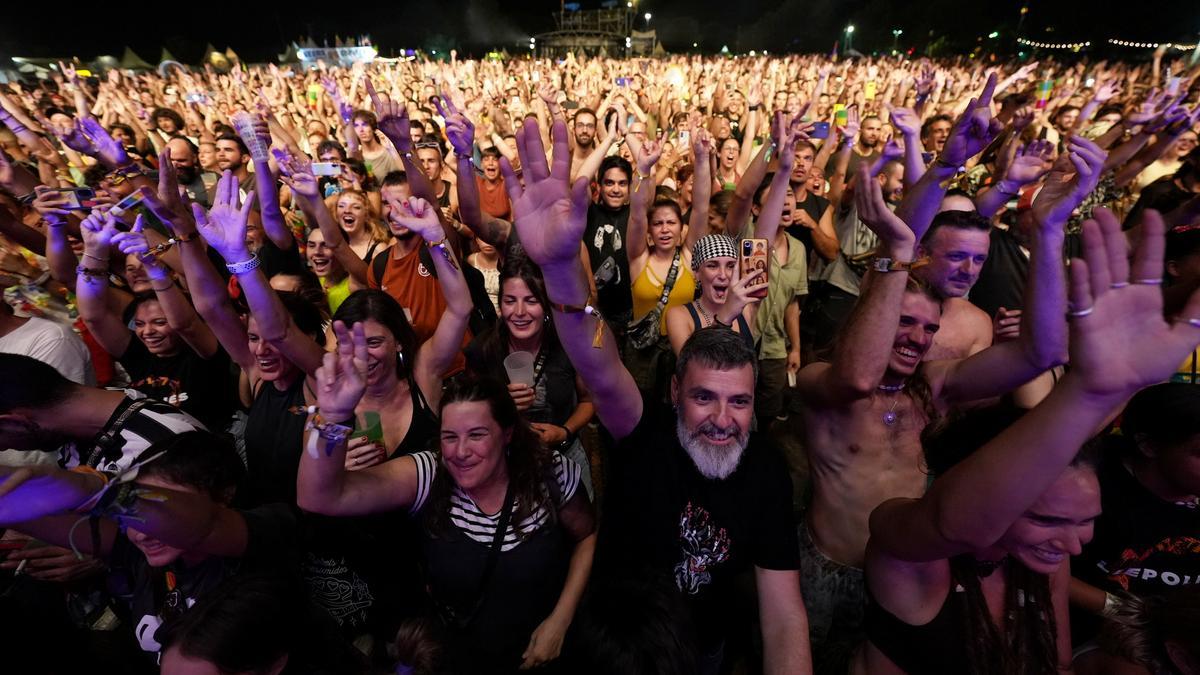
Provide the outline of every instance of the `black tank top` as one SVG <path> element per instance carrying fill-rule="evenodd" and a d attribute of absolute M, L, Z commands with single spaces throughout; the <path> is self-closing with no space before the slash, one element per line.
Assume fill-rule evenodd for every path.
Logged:
<path fill-rule="evenodd" d="M 440 426 L 438 418 L 425 398 L 418 385 L 409 377 L 409 383 L 410 395 L 412 400 L 410 424 L 405 436 L 389 456 L 389 460 L 429 449 L 430 440 L 436 437 L 440 431 Z"/>
<path fill-rule="evenodd" d="M 736 318 L 735 322 L 738 328 L 737 332 L 750 349 L 754 350 L 754 338 L 750 330 L 748 323 L 741 313 Z M 699 330 L 705 327 L 696 309 L 695 302 L 690 302 L 686 306 L 693 321 L 695 330 Z"/>
<path fill-rule="evenodd" d="M 969 617 L 967 604 L 967 593 L 960 581 L 963 575 L 974 573 L 952 560 L 950 589 L 938 614 L 927 624 L 916 626 L 905 623 L 879 605 L 868 586 L 865 619 L 865 631 L 867 639 L 896 665 L 907 673 L 967 673 L 971 671 L 967 650 Z M 1029 588 L 1018 589 L 1018 596 L 1033 598 Z M 1012 574 L 1008 574 L 1007 583 L 1016 583 Z M 1038 611 L 1038 607 L 1026 607 L 1024 611 Z M 1006 573 L 1003 569 L 995 573 Z"/>
<path fill-rule="evenodd" d="M 246 496 L 252 506 L 274 502 L 296 504 L 296 478 L 301 454 L 303 450 L 303 435 L 307 416 L 296 411 L 304 408 L 306 378 L 300 373 L 296 380 L 288 389 L 281 391 L 270 382 L 261 381 L 249 410 L 245 432 L 247 464 Z"/>

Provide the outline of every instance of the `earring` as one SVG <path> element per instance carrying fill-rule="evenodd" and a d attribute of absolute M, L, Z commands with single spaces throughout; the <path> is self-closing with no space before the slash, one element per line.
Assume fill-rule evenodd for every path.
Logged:
<path fill-rule="evenodd" d="M 398 346 L 396 352 L 399 365 L 403 367 L 405 364 L 404 354 L 402 348 Z"/>

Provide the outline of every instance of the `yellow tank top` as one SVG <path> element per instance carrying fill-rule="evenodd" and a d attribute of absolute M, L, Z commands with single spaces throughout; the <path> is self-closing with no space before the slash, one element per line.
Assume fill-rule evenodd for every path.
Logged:
<path fill-rule="evenodd" d="M 633 316 L 635 320 L 642 318 L 656 306 L 661 295 L 664 281 L 659 279 L 648 262 L 631 286 L 633 305 Z M 681 258 L 679 271 L 663 312 L 665 317 L 666 308 L 685 305 L 694 299 L 696 287 L 693 274 Z M 666 335 L 666 322 L 660 321 L 660 335 Z"/>
<path fill-rule="evenodd" d="M 321 283 L 327 294 L 331 312 L 335 313 L 343 301 L 350 295 L 351 291 L 348 276 L 341 281 L 332 285 L 328 285 L 326 279 L 322 278 Z"/>

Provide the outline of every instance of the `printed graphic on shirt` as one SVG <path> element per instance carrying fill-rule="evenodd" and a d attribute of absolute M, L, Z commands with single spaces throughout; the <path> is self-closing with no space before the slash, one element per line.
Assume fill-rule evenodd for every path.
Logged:
<path fill-rule="evenodd" d="M 1157 582 L 1169 587 L 1200 584 L 1200 576 L 1179 572 L 1166 568 L 1163 563 L 1169 564 L 1172 558 L 1194 560 L 1200 553 L 1200 538 L 1191 536 L 1167 537 L 1150 548 L 1140 551 L 1127 547 L 1117 560 L 1111 563 L 1104 561 L 1097 563 L 1097 567 L 1113 581 L 1128 592 L 1132 579 L 1138 579 L 1144 582 Z M 1158 563 L 1153 567 L 1143 565 L 1153 557 Z"/>
<path fill-rule="evenodd" d="M 675 566 L 675 578 L 678 588 L 689 595 L 697 594 L 701 589 L 712 581 L 711 568 L 727 560 L 729 556 L 730 539 L 726 530 L 713 524 L 711 516 L 703 507 L 695 506 L 689 501 L 680 519 L 680 537 L 684 559 Z"/>
<path fill-rule="evenodd" d="M 365 622 L 367 610 L 374 604 L 374 598 L 367 583 L 354 570 L 349 567 L 343 557 L 323 557 L 308 553 L 304 563 L 304 576 L 308 583 L 313 600 L 327 611 L 341 625 L 349 624 L 353 627 Z"/>

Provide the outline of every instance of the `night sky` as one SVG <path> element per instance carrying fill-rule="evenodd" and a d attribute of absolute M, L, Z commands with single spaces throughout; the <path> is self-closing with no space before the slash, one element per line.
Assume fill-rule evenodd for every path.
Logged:
<path fill-rule="evenodd" d="M 385 55 L 402 48 L 457 49 L 464 54 L 482 54 L 487 48 L 505 46 L 518 53 L 531 35 L 553 28 L 552 13 L 560 7 L 556 1 L 446 0 L 425 3 L 356 1 L 340 3 L 167 2 L 94 4 L 91 9 L 36 14 L 26 10 L 5 11 L 0 22 L 0 59 L 16 55 L 46 57 L 76 55 L 86 60 L 105 52 L 119 56 L 127 44 L 148 62 L 157 63 L 162 46 L 184 62 L 197 62 L 209 41 L 221 50 L 230 45 L 246 61 L 270 60 L 292 40 L 305 34 L 332 44 L 334 36 L 369 33 Z M 891 49 L 894 28 L 905 30 L 898 46 L 922 49 L 935 42 L 945 51 L 968 51 L 978 38 L 999 30 L 1002 36 L 993 43 L 1003 49 L 1011 46 L 1022 2 L 1012 0 L 989 3 L 974 0 L 638 0 L 638 13 L 652 12 L 652 24 L 668 51 L 690 50 L 693 41 L 709 52 L 727 45 L 733 52 L 768 49 L 774 51 L 827 52 L 848 22 L 855 24 L 854 48 L 864 51 Z M 1195 42 L 1200 29 L 1200 3 L 1195 0 L 1163 0 L 1152 3 L 1029 0 L 1030 10 L 1023 27 L 1025 37 L 1050 42 L 1092 41 L 1098 45 L 1112 37 L 1131 40 Z M 1148 52 L 1128 50 L 1105 54 L 1111 56 L 1149 56 Z M 595 0 L 579 0 L 584 8 L 600 6 Z M 1109 5 L 1120 10 L 1097 11 Z"/>

